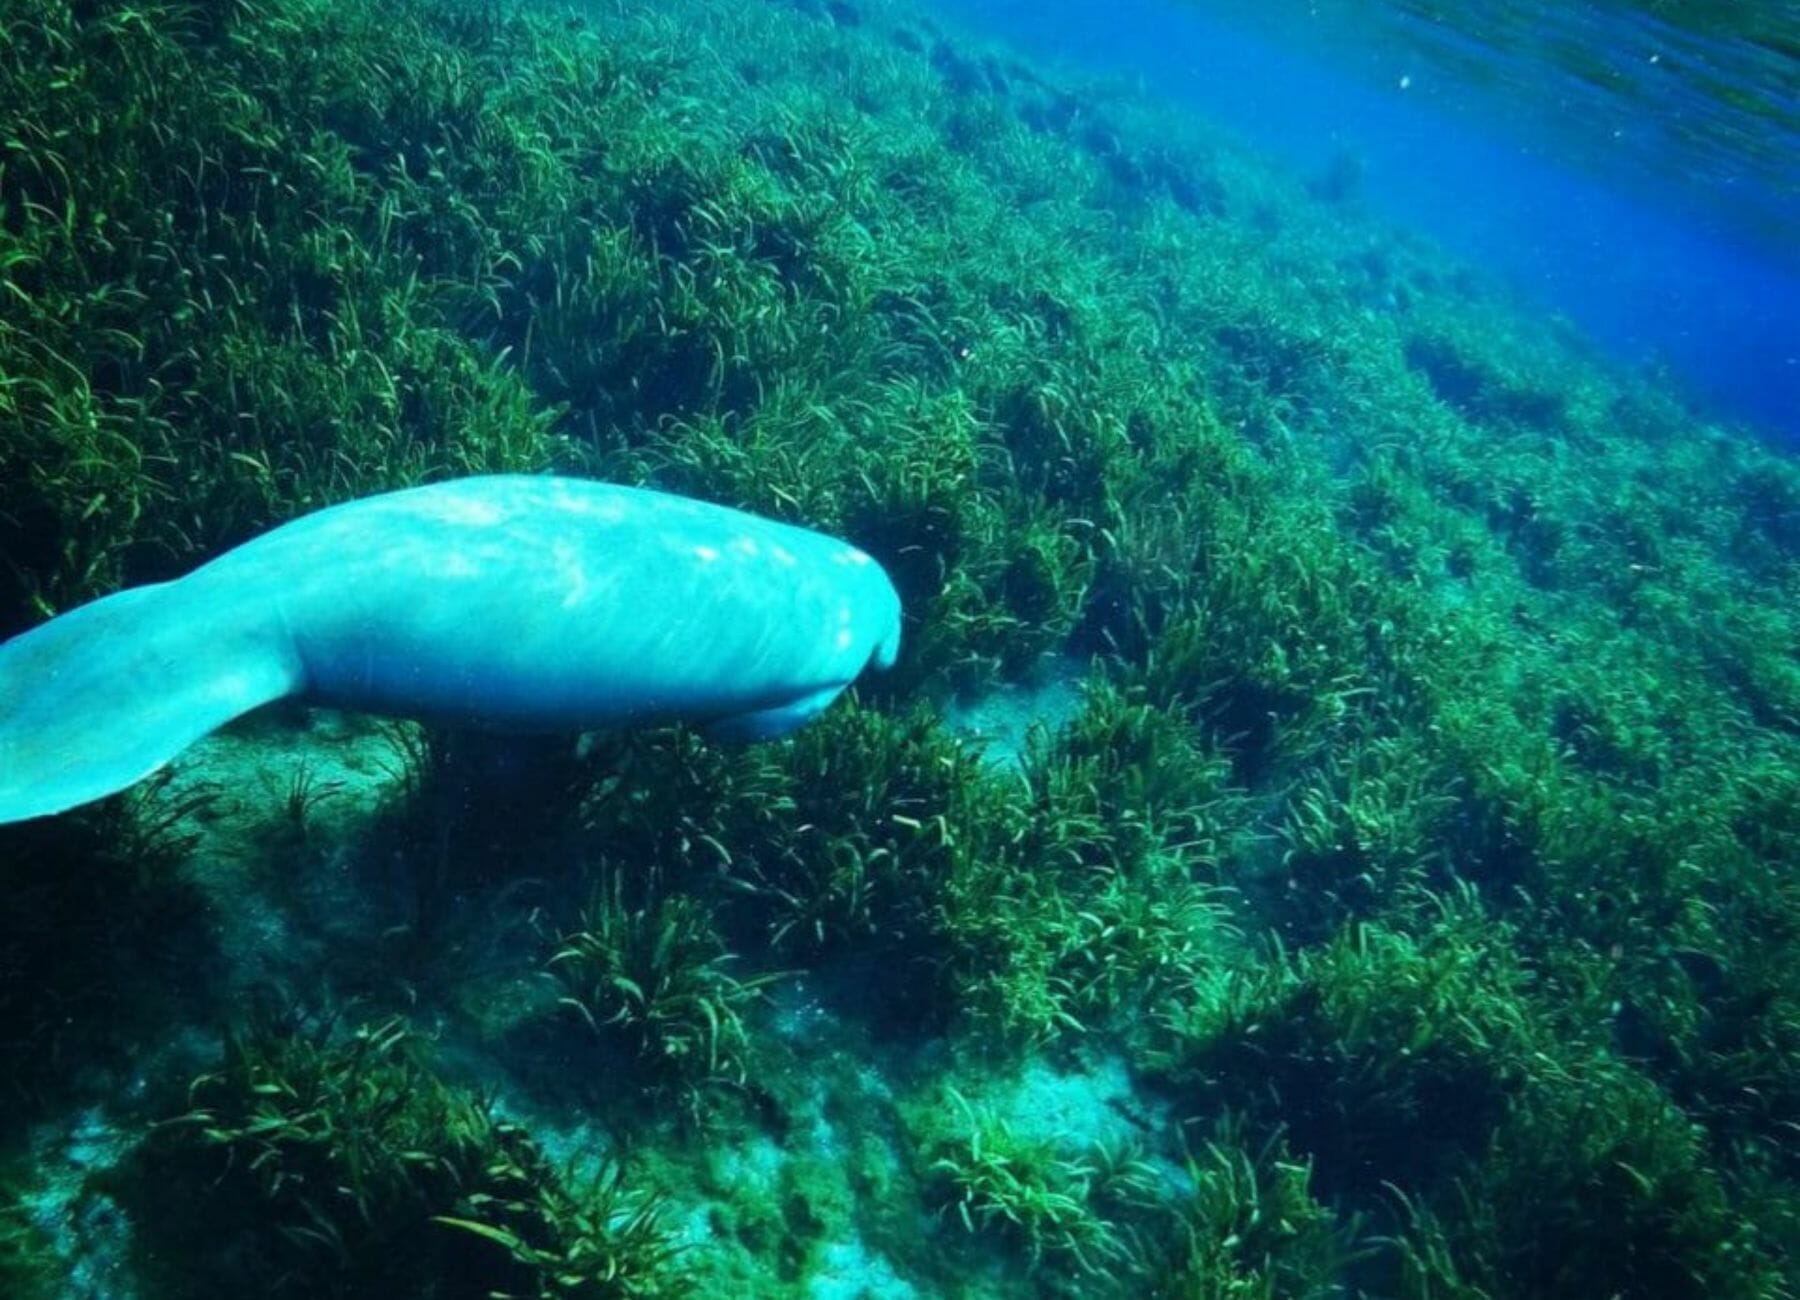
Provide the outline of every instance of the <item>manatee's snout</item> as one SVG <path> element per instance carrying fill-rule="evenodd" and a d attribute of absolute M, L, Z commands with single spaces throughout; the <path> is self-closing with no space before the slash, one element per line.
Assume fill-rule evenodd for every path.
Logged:
<path fill-rule="evenodd" d="M 897 616 L 891 627 L 877 646 L 871 658 L 871 663 L 877 670 L 884 671 L 892 668 L 897 661 L 900 647 L 901 630 Z"/>
<path fill-rule="evenodd" d="M 892 668 L 897 661 L 901 644 L 902 612 L 900 599 L 890 580 L 883 571 L 881 577 L 885 624 L 883 632 L 869 661 L 878 670 L 884 671 Z"/>

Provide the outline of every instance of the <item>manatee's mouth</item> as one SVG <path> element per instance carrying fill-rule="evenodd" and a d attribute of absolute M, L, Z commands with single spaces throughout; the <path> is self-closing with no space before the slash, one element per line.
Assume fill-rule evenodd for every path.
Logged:
<path fill-rule="evenodd" d="M 897 661 L 900 648 L 901 634 L 900 624 L 897 619 L 890 631 L 875 648 L 870 659 L 870 664 L 878 670 L 884 671 L 892 668 Z"/>

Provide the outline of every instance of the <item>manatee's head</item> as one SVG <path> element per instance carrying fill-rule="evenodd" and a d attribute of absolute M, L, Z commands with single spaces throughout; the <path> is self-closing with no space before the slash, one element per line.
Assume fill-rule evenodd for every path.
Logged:
<path fill-rule="evenodd" d="M 803 617 L 797 624 L 791 617 L 794 601 L 781 598 L 774 607 L 782 632 L 791 631 L 796 660 L 786 665 L 794 676 L 782 685 L 792 693 L 774 705 L 704 719 L 701 729 L 711 739 L 731 743 L 746 743 L 787 736 L 823 712 L 867 669 L 887 670 L 895 665 L 900 651 L 902 615 L 900 596 L 880 564 L 855 546 L 825 538 L 828 547 L 819 565 L 800 579 L 805 596 L 798 604 L 824 616 L 824 637 L 818 639 Z"/>
<path fill-rule="evenodd" d="M 845 685 L 867 668 L 890 669 L 898 659 L 901 641 L 902 609 L 898 593 L 884 567 L 870 555 L 848 542 L 825 538 L 827 549 L 817 573 L 827 585 L 827 605 L 836 609 L 830 653 Z"/>

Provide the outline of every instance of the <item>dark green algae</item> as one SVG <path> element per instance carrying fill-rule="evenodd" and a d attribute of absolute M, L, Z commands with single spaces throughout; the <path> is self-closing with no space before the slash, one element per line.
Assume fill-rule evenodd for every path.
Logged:
<path fill-rule="evenodd" d="M 1692 416 L 1651 377 L 1619 373 L 1472 272 L 1131 95 L 989 51 L 895 3 L 614 4 L 582 10 L 328 1 L 169 6 L 15 0 L 1 41 L 0 624 L 9 630 L 118 586 L 167 576 L 327 501 L 464 472 L 553 468 L 680 489 L 845 533 L 889 566 L 909 608 L 903 662 L 791 741 L 731 751 L 670 731 L 501 755 L 417 729 L 295 713 L 254 718 L 127 797 L 0 836 L 9 905 L 0 916 L 0 1291 L 23 1296 L 914 1296 L 1784 1297 L 1794 1291 L 1800 938 L 1796 620 L 1800 479 L 1786 454 Z"/>

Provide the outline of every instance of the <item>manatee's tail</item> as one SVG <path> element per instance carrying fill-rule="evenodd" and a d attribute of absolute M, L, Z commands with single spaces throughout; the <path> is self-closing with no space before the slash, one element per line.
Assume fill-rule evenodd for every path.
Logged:
<path fill-rule="evenodd" d="M 208 597 L 218 594 L 186 580 L 126 590 L 70 611 L 0 645 L 0 824 L 59 812 L 119 791 L 151 774 L 199 738 L 233 718 L 298 689 L 300 671 L 283 638 L 269 633 L 267 611 L 242 610 Z"/>

